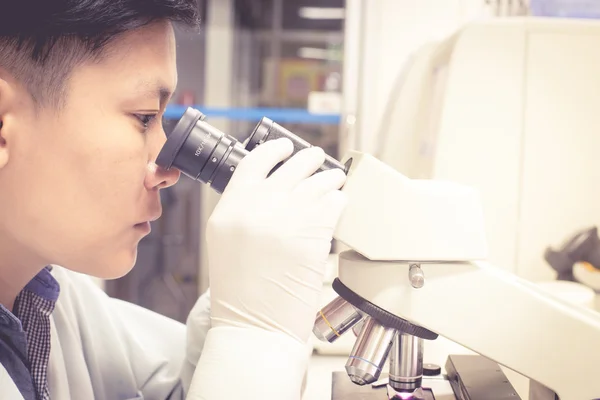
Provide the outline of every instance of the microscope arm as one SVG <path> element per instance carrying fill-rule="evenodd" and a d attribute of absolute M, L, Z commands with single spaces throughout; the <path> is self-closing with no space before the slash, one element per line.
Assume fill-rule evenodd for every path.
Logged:
<path fill-rule="evenodd" d="M 484 261 L 487 253 L 481 206 L 476 192 L 460 185 L 433 181 L 413 181 L 372 157 L 352 151 L 347 158 L 353 159 L 344 190 L 348 195 L 349 203 L 334 236 L 352 249 L 339 255 L 339 279 L 349 289 L 373 304 L 413 324 L 428 329 L 550 388 L 563 400 L 600 398 L 600 382 L 597 378 L 597 368 L 600 361 L 600 314 L 570 305 L 552 296 L 538 286 Z M 413 264 L 420 264 L 426 282 L 422 288 L 412 287 L 408 269 Z"/>

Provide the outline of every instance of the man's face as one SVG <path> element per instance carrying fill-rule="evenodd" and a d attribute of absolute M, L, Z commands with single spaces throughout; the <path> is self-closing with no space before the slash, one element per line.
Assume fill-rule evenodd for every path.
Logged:
<path fill-rule="evenodd" d="M 150 231 L 148 221 L 158 218 L 161 212 L 159 189 L 174 184 L 180 176 L 177 172 L 157 170 L 151 167 L 165 140 L 160 119 L 171 92 L 175 89 L 177 78 L 174 34 L 170 23 L 156 23 L 140 30 L 128 33 L 108 45 L 107 57 L 99 63 L 90 62 L 75 68 L 68 83 L 66 105 L 59 110 L 43 109 L 36 114 L 29 95 L 23 90 L 17 90 L 15 98 L 20 107 L 12 107 L 3 119 L 9 161 L 0 170 L 0 237 L 14 249 L 21 249 L 22 256 L 38 262 L 58 264 L 70 269 L 104 278 L 114 278 L 126 274 L 135 263 L 138 242 Z M 0 254 L 9 252 L 0 243 Z"/>

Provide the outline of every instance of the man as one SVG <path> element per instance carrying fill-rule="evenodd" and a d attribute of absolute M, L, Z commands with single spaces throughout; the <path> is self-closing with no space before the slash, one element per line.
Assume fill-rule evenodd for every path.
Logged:
<path fill-rule="evenodd" d="M 112 400 L 147 399 L 219 399 L 242 396 L 248 399 L 299 399 L 308 357 L 307 348 L 332 234 L 346 201 L 339 189 L 346 178 L 340 170 L 313 174 L 325 159 L 321 149 L 303 150 L 268 177 L 269 170 L 292 154 L 292 143 L 287 139 L 265 143 L 242 160 L 211 218 L 206 236 L 210 267 L 212 298 L 202 296 L 184 326 L 131 304 L 108 298 L 86 275 L 109 279 L 125 275 L 135 263 L 138 242 L 149 232 L 150 222 L 160 217 L 159 190 L 177 183 L 179 173 L 158 168 L 153 162 L 165 141 L 160 119 L 177 81 L 174 23 L 197 26 L 196 0 L 44 0 L 18 1 L 0 0 L 0 399 Z"/>

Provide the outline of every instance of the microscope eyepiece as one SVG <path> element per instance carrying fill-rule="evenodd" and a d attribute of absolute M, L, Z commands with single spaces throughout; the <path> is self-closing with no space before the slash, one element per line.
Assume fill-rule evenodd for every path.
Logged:
<path fill-rule="evenodd" d="M 236 139 L 223 133 L 204 121 L 205 116 L 198 110 L 188 108 L 169 135 L 165 144 L 159 154 L 156 161 L 157 165 L 167 170 L 174 167 L 192 179 L 207 183 L 220 193 L 224 190 L 240 160 L 248 153 Z"/>
<path fill-rule="evenodd" d="M 294 145 L 293 155 L 304 148 L 313 147 L 309 143 L 267 118 L 263 118 L 256 126 L 245 147 L 236 139 L 220 131 L 203 120 L 205 117 L 199 110 L 188 108 L 178 122 L 168 137 L 165 144 L 157 157 L 156 164 L 165 169 L 176 168 L 189 177 L 200 182 L 209 184 L 217 192 L 222 193 L 229 182 L 238 164 L 248 153 L 261 144 L 267 141 L 285 137 L 291 140 Z M 345 165 L 327 155 L 324 164 L 320 167 L 319 171 L 335 168 L 340 168 L 347 173 L 350 166 L 349 162 Z M 280 167 L 278 165 L 271 172 Z"/>

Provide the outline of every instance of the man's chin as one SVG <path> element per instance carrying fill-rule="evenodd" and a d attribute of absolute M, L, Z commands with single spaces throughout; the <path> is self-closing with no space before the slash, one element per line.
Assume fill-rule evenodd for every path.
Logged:
<path fill-rule="evenodd" d="M 94 260 L 88 260 L 87 264 L 85 262 L 72 269 L 78 272 L 103 280 L 113 280 L 121 278 L 129 273 L 133 268 L 136 262 L 137 256 L 137 248 L 132 252 L 114 253 L 113 257 L 103 257 L 102 259 L 98 258 Z"/>

